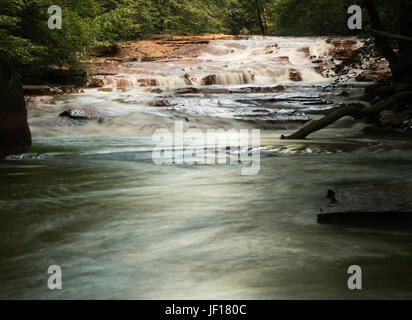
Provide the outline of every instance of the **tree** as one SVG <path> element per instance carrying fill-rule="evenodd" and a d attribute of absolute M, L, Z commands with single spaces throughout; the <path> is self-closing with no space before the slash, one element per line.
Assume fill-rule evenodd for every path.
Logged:
<path fill-rule="evenodd" d="M 374 48 L 368 47 L 372 50 L 377 50 L 376 55 L 386 58 L 388 60 L 392 74 L 393 86 L 388 89 L 393 95 L 384 98 L 373 105 L 365 107 L 363 104 L 352 104 L 348 106 L 344 106 L 328 115 L 322 119 L 310 123 L 295 133 L 282 139 L 303 139 L 312 133 L 325 127 L 345 116 L 351 116 L 359 119 L 379 115 L 383 110 L 392 109 L 399 105 L 412 100 L 412 19 L 408 16 L 412 6 L 411 2 L 404 0 L 393 1 L 390 5 L 382 1 L 368 0 L 364 0 L 364 5 L 367 11 L 369 20 L 369 35 L 373 40 Z M 363 63 L 366 51 L 367 59 L 371 58 L 370 52 L 361 49 L 355 53 L 357 63 Z M 388 17 L 392 17 L 390 23 L 385 23 L 381 21 L 388 21 Z"/>

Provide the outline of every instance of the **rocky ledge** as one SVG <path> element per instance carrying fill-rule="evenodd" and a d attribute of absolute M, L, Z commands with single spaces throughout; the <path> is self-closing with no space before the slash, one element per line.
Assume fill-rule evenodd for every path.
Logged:
<path fill-rule="evenodd" d="M 329 190 L 327 196 L 330 200 L 330 203 L 322 207 L 318 219 L 318 223 L 331 224 L 355 224 L 358 226 L 363 225 L 367 226 L 375 224 L 403 224 L 408 223 L 412 225 L 412 185 L 372 185 L 374 186 L 358 187 L 337 188 Z"/>

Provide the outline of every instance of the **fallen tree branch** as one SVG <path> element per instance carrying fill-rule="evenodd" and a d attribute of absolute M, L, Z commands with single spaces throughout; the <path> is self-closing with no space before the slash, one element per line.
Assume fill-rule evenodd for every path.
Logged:
<path fill-rule="evenodd" d="M 400 102 L 408 99 L 412 99 L 412 91 L 406 91 L 404 92 L 398 93 L 385 99 L 370 107 L 367 107 L 363 104 L 351 104 L 340 108 L 318 120 L 311 122 L 295 133 L 287 137 L 282 135 L 281 139 L 297 140 L 304 139 L 313 132 L 323 129 L 336 121 L 346 116 L 350 116 L 356 119 L 360 119 L 371 116 L 378 115 L 385 110 L 391 109 L 396 106 Z"/>
<path fill-rule="evenodd" d="M 373 29 L 370 31 L 380 37 L 388 39 L 393 40 L 405 41 L 412 42 L 412 38 L 406 36 L 395 34 L 388 33 L 386 32 Z"/>

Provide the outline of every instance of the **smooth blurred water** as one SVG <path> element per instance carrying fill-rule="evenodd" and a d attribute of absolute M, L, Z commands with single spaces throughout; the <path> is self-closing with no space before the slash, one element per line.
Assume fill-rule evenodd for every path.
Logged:
<path fill-rule="evenodd" d="M 357 98 L 366 84 L 352 83 L 336 88 L 315 69 L 314 57 L 331 64 L 333 58 L 327 56 L 331 45 L 323 38 L 254 38 L 249 41 L 212 42 L 197 60 L 187 65 L 183 58 L 171 61 L 141 62 L 122 65 L 123 74 L 104 78 L 112 87 L 86 90 L 86 94 L 36 98 L 28 104 L 28 116 L 34 144 L 30 153 L 12 157 L 0 162 L 0 299 L 323 299 L 412 298 L 412 255 L 411 230 L 405 227 L 350 227 L 317 225 L 316 216 L 321 206 L 327 203 L 326 192 L 330 187 L 380 183 L 412 185 L 412 139 L 405 136 L 368 138 L 360 133 L 361 127 L 349 119 L 315 134 L 307 141 L 280 141 L 280 135 L 290 133 L 303 123 L 295 123 L 308 115 L 315 119 L 321 112 Z M 242 177 L 239 165 L 155 165 L 152 158 L 153 145 L 151 133 L 160 128 L 173 129 L 176 121 L 184 122 L 185 129 L 268 129 L 261 131 L 261 169 L 258 175 Z M 348 269 L 353 264 L 363 268 L 363 291 L 352 292 L 347 287 Z M 50 291 L 47 286 L 48 267 L 59 264 L 63 271 L 63 291 Z M 76 109 L 100 115 L 100 120 L 80 121 L 59 117 L 60 112 Z M 142 79 L 155 79 L 159 87 L 120 88 L 120 83 L 140 84 Z M 304 82 L 290 82 L 290 70 L 300 70 Z M 201 86 L 203 76 L 216 75 L 215 86 Z"/>
<path fill-rule="evenodd" d="M 36 138 L 31 153 L 0 162 L 0 299 L 207 299 L 374 298 L 412 298 L 412 257 L 411 230 L 404 228 L 354 228 L 319 225 L 315 221 L 320 206 L 326 203 L 325 192 L 331 186 L 379 183 L 412 183 L 412 148 L 410 139 L 369 139 L 355 134 L 353 129 L 330 129 L 316 134 L 312 140 L 304 142 L 280 141 L 278 131 L 262 131 L 261 172 L 255 176 L 241 176 L 239 166 L 156 166 L 151 159 L 151 136 L 123 137 Z M 347 270 L 351 264 L 363 267 L 364 291 L 354 292 L 347 290 Z M 49 291 L 47 287 L 47 268 L 55 263 L 63 268 L 63 291 Z"/>

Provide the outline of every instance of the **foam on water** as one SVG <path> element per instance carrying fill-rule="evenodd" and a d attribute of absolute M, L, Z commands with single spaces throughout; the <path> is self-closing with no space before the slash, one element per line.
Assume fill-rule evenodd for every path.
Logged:
<path fill-rule="evenodd" d="M 222 85 L 279 83 L 290 82 L 290 72 L 299 72 L 304 82 L 328 82 L 329 80 L 316 70 L 313 61 L 319 58 L 325 62 L 331 61 L 329 53 L 333 46 L 326 37 L 310 38 L 266 37 L 253 37 L 248 40 L 216 40 L 211 42 L 198 57 L 192 59 L 192 64 L 183 64 L 184 58 L 171 61 L 145 62 L 132 62 L 125 64 L 133 71 L 114 76 L 101 76 L 106 86 L 121 87 L 132 87 L 145 85 L 173 87 L 177 86 L 213 84 Z"/>

